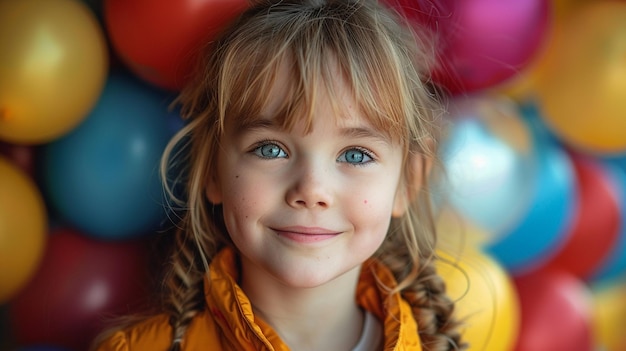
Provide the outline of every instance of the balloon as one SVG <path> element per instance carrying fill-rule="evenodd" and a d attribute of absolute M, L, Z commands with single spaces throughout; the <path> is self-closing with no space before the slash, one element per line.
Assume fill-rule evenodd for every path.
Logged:
<path fill-rule="evenodd" d="M 436 22 L 438 35 L 441 39 L 441 56 L 442 66 L 434 72 L 436 81 L 452 94 L 474 92 L 492 87 L 516 75 L 530 63 L 541 45 L 550 27 L 551 9 L 549 0 L 518 0 L 512 1 L 490 0 L 468 0 L 464 1 L 446 0 L 444 8 L 450 8 L 449 16 L 442 17 Z"/>
<path fill-rule="evenodd" d="M 104 14 L 106 26 L 113 47 L 132 72 L 148 82 L 165 89 L 177 90 L 181 88 L 192 73 L 194 57 L 199 49 L 248 6 L 248 2 L 244 0 L 179 0 L 175 1 L 165 0 L 104 0 Z"/>
<path fill-rule="evenodd" d="M 514 282 L 519 298 L 521 310 L 521 322 L 516 351 L 540 350 L 563 351 L 590 351 L 594 350 L 592 331 L 592 298 L 589 290 L 580 279 L 566 272 L 554 270 L 552 271 L 538 271 L 515 277 Z"/>
<path fill-rule="evenodd" d="M 450 18 L 453 14 L 455 7 L 453 1 L 439 1 L 435 2 L 431 0 L 383 0 L 382 2 L 393 9 L 406 18 L 410 25 L 414 25 L 420 28 L 430 28 L 440 33 L 444 29 L 451 29 L 446 27 L 449 23 Z"/>
<path fill-rule="evenodd" d="M 8 300 L 18 293 L 31 278 L 40 263 L 44 250 L 46 239 L 47 214 L 42 196 L 36 185 L 29 176 L 4 157 L 0 156 L 0 278 L 0 304 Z"/>
<path fill-rule="evenodd" d="M 624 327 L 626 324 L 626 287 L 622 282 L 609 284 L 602 283 L 592 285 L 593 311 L 593 325 L 596 339 L 598 344 L 602 345 L 607 351 L 622 351 L 626 350 L 626 333 L 624 333 Z"/>
<path fill-rule="evenodd" d="M 87 234 L 98 238 L 116 240 L 138 236 L 158 228 L 164 214 L 161 185 L 158 170 L 160 156 L 172 133 L 167 111 L 168 99 L 163 93 L 133 78 L 122 75 L 111 75 L 108 81 L 101 98 L 92 112 L 80 126 L 68 135 L 45 146 L 42 150 L 42 165 L 44 189 L 51 206 L 61 217 Z"/>
<path fill-rule="evenodd" d="M 516 274 L 532 269 L 540 265 L 561 248 L 561 244 L 565 241 L 573 222 L 578 200 L 576 177 L 573 164 L 567 152 L 561 148 L 547 131 L 542 123 L 536 107 L 531 105 L 523 108 L 525 119 L 532 132 L 534 143 L 534 152 L 538 163 L 536 170 L 537 185 L 532 195 L 532 203 L 520 223 L 509 232 L 502 236 L 499 240 L 489 243 L 485 249 L 491 254 L 510 272 Z"/>
<path fill-rule="evenodd" d="M 451 254 L 440 250 L 438 254 L 442 259 L 437 262 L 437 270 L 444 280 L 446 284 L 448 294 L 452 300 L 456 302 L 455 309 L 456 317 L 463 321 L 462 339 L 469 344 L 471 350 L 510 350 L 515 344 L 520 323 L 519 304 L 512 281 L 505 271 L 490 257 L 478 251 L 467 250 L 459 254 Z"/>
<path fill-rule="evenodd" d="M 573 274 L 582 279 L 588 279 L 593 272 L 599 268 L 604 260 L 608 257 L 612 248 L 617 242 L 621 221 L 621 217 L 617 192 L 610 180 L 607 171 L 600 161 L 583 155 L 571 154 L 576 175 L 579 200 L 573 223 L 567 236 L 554 255 L 547 260 L 543 266 L 561 269 Z"/>
<path fill-rule="evenodd" d="M 591 275 L 590 279 L 595 283 L 612 281 L 626 276 L 626 169 L 620 167 L 608 161 L 602 163 L 603 167 L 607 170 L 607 176 L 617 198 L 620 216 L 618 236 L 615 243 L 609 253 Z"/>
<path fill-rule="evenodd" d="M 534 98 L 536 94 L 535 90 L 539 74 L 542 71 L 546 55 L 550 48 L 554 36 L 555 28 L 561 26 L 563 21 L 566 21 L 571 14 L 576 12 L 582 5 L 593 0 L 549 0 L 552 4 L 553 14 L 550 28 L 545 33 L 541 44 L 537 49 L 531 61 L 521 70 L 514 76 L 504 82 L 495 88 L 510 97 L 518 101 L 523 101 Z"/>
<path fill-rule="evenodd" d="M 79 124 L 97 101 L 105 82 L 108 66 L 108 51 L 105 36 L 96 18 L 85 4 L 72 0 L 9 0 L 0 2 L 0 88 L 0 139 L 10 142 L 25 144 L 42 144 L 53 140 L 67 133 Z"/>
<path fill-rule="evenodd" d="M 474 97 L 467 99 L 456 99 L 450 109 L 451 113 L 449 133 L 442 144 L 440 156 L 447 172 L 442 185 L 443 201 L 447 200 L 453 208 L 492 235 L 491 242 L 512 228 L 519 222 L 529 206 L 536 182 L 535 175 L 536 162 L 532 149 L 532 141 L 529 129 L 522 120 L 518 109 L 510 101 L 487 97 Z"/>
<path fill-rule="evenodd" d="M 141 241 L 103 242 L 91 239 L 79 232 L 66 228 L 62 228 L 50 234 L 49 243 L 41 265 L 35 276 L 23 290 L 10 304 L 9 315 L 14 337 L 18 345 L 56 345 L 75 350 L 87 350 L 90 342 L 103 328 L 109 318 L 117 315 L 135 313 L 151 289 L 149 275 L 146 243 Z"/>
<path fill-rule="evenodd" d="M 546 55 L 542 70 L 538 75 L 535 89 L 547 124 L 559 138 L 569 145 L 585 152 L 603 155 L 626 152 L 626 139 L 623 132 L 626 128 L 626 104 L 624 98 L 626 87 L 626 44 L 626 1 L 591 1 L 570 16 L 557 30 Z"/>

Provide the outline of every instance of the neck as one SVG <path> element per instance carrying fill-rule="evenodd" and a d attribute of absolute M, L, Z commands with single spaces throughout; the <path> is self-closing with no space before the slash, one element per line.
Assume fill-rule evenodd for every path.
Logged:
<path fill-rule="evenodd" d="M 351 350 L 356 344 L 360 338 L 363 325 L 364 316 L 363 312 L 356 302 L 355 297 L 356 286 L 360 272 L 360 266 L 321 286 L 309 288 L 300 288 L 288 286 L 253 269 L 247 271 L 245 266 L 242 273 L 241 286 L 252 303 L 255 314 L 272 327 L 292 350 Z"/>

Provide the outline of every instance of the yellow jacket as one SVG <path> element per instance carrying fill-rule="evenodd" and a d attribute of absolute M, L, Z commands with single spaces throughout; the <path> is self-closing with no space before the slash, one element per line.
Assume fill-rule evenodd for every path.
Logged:
<path fill-rule="evenodd" d="M 254 316 L 250 302 L 244 293 L 236 283 L 235 254 L 233 250 L 225 249 L 218 254 L 211 264 L 209 282 L 205 280 L 205 292 L 207 308 L 195 316 L 190 325 L 181 346 L 181 351 L 218 351 L 222 350 L 235 351 L 249 351 L 266 350 L 285 351 L 289 350 L 287 346 L 270 326 Z M 392 287 L 397 283 L 388 269 L 375 260 L 369 260 L 363 266 L 356 294 L 358 304 L 384 322 L 384 351 L 421 351 L 420 341 L 416 324 L 409 305 L 399 294 L 394 294 L 386 301 L 388 294 L 379 288 L 376 281 L 380 280 L 385 286 Z M 97 351 L 167 351 L 172 341 L 172 334 L 167 315 L 161 314 L 146 320 L 114 334 L 98 346 Z"/>

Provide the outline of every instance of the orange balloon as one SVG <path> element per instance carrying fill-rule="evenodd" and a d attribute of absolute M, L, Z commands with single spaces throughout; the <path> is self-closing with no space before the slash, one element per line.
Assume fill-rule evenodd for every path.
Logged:
<path fill-rule="evenodd" d="M 446 283 L 448 294 L 456 303 L 456 316 L 464 323 L 463 340 L 469 344 L 469 349 L 475 351 L 512 350 L 517 340 L 520 322 L 520 308 L 518 298 L 512 280 L 499 264 L 494 260 L 485 254 L 476 250 L 469 249 L 459 254 L 451 254 L 440 250 L 438 253 L 442 260 L 437 261 L 437 270 Z"/>
<path fill-rule="evenodd" d="M 46 241 L 47 217 L 43 199 L 40 192 L 29 176 L 4 157 L 0 156 L 0 294 L 0 304 L 14 296 L 29 280 L 35 272 L 42 257 Z"/>
<path fill-rule="evenodd" d="M 544 112 L 543 116 L 549 127 L 567 144 L 579 149 L 600 154 L 620 153 L 626 151 L 626 117 L 626 1 L 598 1 L 589 3 L 570 14 L 555 31 L 538 74 L 536 87 L 539 103 Z"/>
<path fill-rule="evenodd" d="M 84 3 L 76 0 L 0 0 L 0 139 L 13 143 L 28 144 L 41 144 L 57 138 L 71 130 L 84 119 L 96 102 L 104 86 L 108 69 L 108 50 L 104 33 L 96 17 Z"/>
<path fill-rule="evenodd" d="M 559 26 L 581 7 L 587 3 L 596 0 L 549 0 L 552 16 L 549 27 L 544 34 L 545 38 L 532 59 L 519 73 L 518 75 L 513 77 L 499 86 L 495 86 L 493 90 L 497 93 L 502 93 L 517 101 L 525 101 L 533 98 L 535 91 L 537 76 L 541 72 L 544 59 L 547 49 L 552 45 L 550 41 L 554 40 L 553 35 L 555 26 Z"/>

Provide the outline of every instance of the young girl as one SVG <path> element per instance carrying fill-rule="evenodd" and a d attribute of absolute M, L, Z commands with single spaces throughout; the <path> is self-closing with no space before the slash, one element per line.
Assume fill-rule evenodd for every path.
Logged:
<path fill-rule="evenodd" d="M 446 297 L 444 283 L 434 270 L 435 228 L 425 187 L 436 152 L 436 124 L 441 111 L 426 84 L 433 54 L 426 34 L 405 28 L 393 12 L 374 0 L 257 1 L 215 42 L 210 43 L 196 80 L 182 91 L 178 101 L 188 123 L 171 142 L 164 156 L 162 172 L 167 175 L 182 167 L 183 173 L 165 182 L 169 195 L 179 202 L 181 215 L 167 279 L 167 309 L 154 316 L 110 330 L 95 343 L 95 350 L 458 350 L 464 348 L 453 315 L 453 302 Z M 183 199 L 177 199 L 176 184 L 184 183 Z"/>

